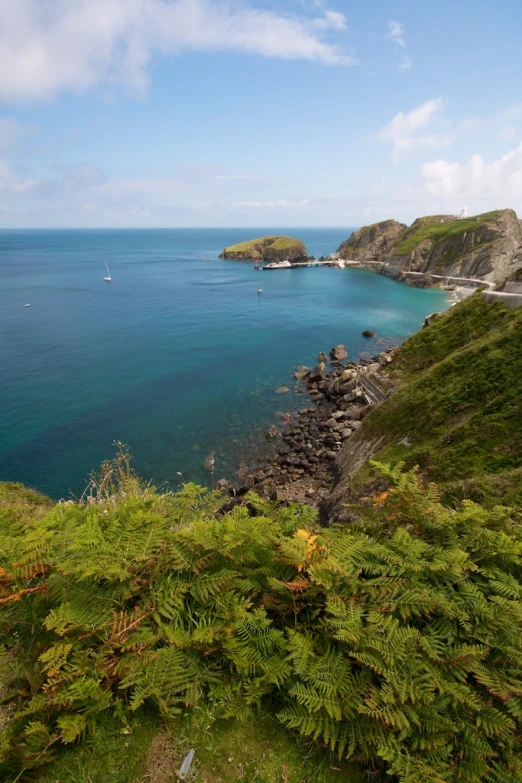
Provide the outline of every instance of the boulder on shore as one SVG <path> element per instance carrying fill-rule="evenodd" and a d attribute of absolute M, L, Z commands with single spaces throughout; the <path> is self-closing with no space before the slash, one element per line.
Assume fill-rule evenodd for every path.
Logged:
<path fill-rule="evenodd" d="M 331 358 L 336 361 L 340 361 L 347 358 L 348 354 L 344 346 L 345 345 L 340 344 L 331 349 L 330 354 Z"/>
<path fill-rule="evenodd" d="M 307 262 L 308 254 L 306 247 L 302 241 L 291 237 L 269 235 L 233 245 L 225 248 L 218 258 L 233 260 L 242 260 L 264 262 L 270 262 L 287 260 L 291 262 Z"/>
<path fill-rule="evenodd" d="M 268 428 L 266 432 L 266 439 L 269 441 L 273 440 L 279 436 L 280 432 L 277 427 L 273 424 L 271 424 Z"/>
<path fill-rule="evenodd" d="M 423 328 L 424 328 L 431 325 L 437 321 L 442 315 L 442 313 L 440 312 L 435 312 L 426 316 L 423 323 Z"/>
<path fill-rule="evenodd" d="M 321 362 L 313 368 L 309 376 L 309 380 L 312 381 L 323 380 L 326 376 L 326 364 L 323 362 Z"/>

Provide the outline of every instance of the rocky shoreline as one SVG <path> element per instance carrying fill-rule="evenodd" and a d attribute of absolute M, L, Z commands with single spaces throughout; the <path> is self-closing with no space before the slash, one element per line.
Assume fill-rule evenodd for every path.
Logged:
<path fill-rule="evenodd" d="M 270 499 L 306 503 L 318 507 L 329 495 L 335 475 L 335 461 L 342 447 L 361 426 L 363 420 L 370 410 L 393 393 L 395 386 L 383 369 L 392 361 L 396 346 L 383 351 L 370 358 L 362 358 L 356 362 L 347 362 L 347 352 L 342 344 L 331 349 L 329 356 L 322 352 L 314 369 L 298 366 L 294 373 L 295 382 L 309 395 L 311 405 L 293 414 L 282 414 L 280 427 L 271 424 L 266 433 L 266 439 L 272 443 L 265 456 L 259 457 L 255 468 L 240 472 L 233 483 L 221 478 L 215 487 L 228 491 L 232 499 L 241 497 L 251 489 Z"/>

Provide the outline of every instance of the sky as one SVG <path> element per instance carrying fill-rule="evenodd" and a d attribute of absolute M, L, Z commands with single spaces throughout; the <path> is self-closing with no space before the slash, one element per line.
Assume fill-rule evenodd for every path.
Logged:
<path fill-rule="evenodd" d="M 0 0 L 0 228 L 94 227 L 357 226 L 391 218 L 410 223 L 421 214 L 457 214 L 466 205 L 470 214 L 510 206 L 522 217 L 522 3 L 518 0 L 440 0 L 436 3 L 407 0 Z"/>

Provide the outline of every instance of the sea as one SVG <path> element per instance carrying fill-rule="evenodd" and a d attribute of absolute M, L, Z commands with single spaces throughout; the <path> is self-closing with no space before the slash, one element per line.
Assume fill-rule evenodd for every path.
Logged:
<path fill-rule="evenodd" d="M 421 327 L 425 315 L 449 308 L 449 296 L 441 290 L 412 288 L 368 271 L 330 268 L 302 268 L 275 271 L 255 270 L 251 263 L 221 260 L 217 257 L 225 246 L 269 233 L 293 235 L 303 240 L 314 257 L 331 254 L 353 229 L 267 229 L 44 230 L 0 230 L 0 481 L 20 481 L 57 499 L 82 496 L 91 472 L 115 453 L 115 442 L 128 445 L 136 472 L 156 486 L 174 488 L 191 480 L 208 487 L 212 479 L 207 468 L 209 456 L 215 458 L 215 478 L 231 478 L 239 468 L 252 465 L 266 446 L 264 432 L 284 414 L 307 406 L 310 398 L 292 379 L 296 365 L 315 365 L 318 354 L 342 342 L 352 361 L 404 340 Z M 365 329 L 377 332 L 375 340 L 360 336 Z M 113 282 L 104 282 L 108 263 Z M 291 388 L 288 393 L 275 393 L 282 385 Z"/>

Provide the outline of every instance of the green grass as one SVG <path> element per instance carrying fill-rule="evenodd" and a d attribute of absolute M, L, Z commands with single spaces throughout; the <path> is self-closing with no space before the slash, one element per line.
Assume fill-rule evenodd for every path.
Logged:
<path fill-rule="evenodd" d="M 441 487 L 449 501 L 467 496 L 489 505 L 497 502 L 522 506 L 522 308 L 511 310 L 501 303 L 487 303 L 477 294 L 460 304 L 435 323 L 412 337 L 402 346 L 392 367 L 402 383 L 397 392 L 365 420 L 364 437 L 384 436 L 386 444 L 376 457 L 381 461 L 392 462 L 405 460 L 407 468 L 417 464 Z M 362 483 L 371 478 L 372 472 L 366 467 L 357 478 Z M 410 446 L 400 443 L 407 436 Z"/>
<path fill-rule="evenodd" d="M 26 520 L 33 519 L 44 516 L 54 504 L 51 500 L 40 493 L 27 487 L 20 483 L 5 482 L 0 484 L 0 520 L 7 519 L 20 521 L 22 523 Z"/>
<path fill-rule="evenodd" d="M 305 247 L 302 241 L 291 237 L 268 235 L 267 236 L 235 244 L 226 248 L 224 252 L 229 253 L 233 252 L 242 253 L 250 251 L 255 251 L 261 253 L 268 247 L 273 251 L 281 251 L 298 249 L 306 253 Z"/>
<path fill-rule="evenodd" d="M 437 216 L 422 219 L 416 222 L 416 227 L 414 231 L 410 229 L 404 233 L 401 243 L 395 251 L 395 255 L 407 255 L 414 251 L 417 246 L 423 241 L 427 239 L 431 239 L 437 241 L 441 241 L 453 236 L 457 236 L 477 228 L 477 224 L 479 224 L 493 219 L 499 215 L 500 211 L 494 211 L 477 216 L 468 219 L 451 221 L 442 223 L 438 222 L 433 222 L 438 220 Z"/>
<path fill-rule="evenodd" d="M 72 745 L 58 752 L 54 761 L 42 768 L 32 779 L 38 783 L 141 783 L 145 783 L 147 772 L 149 748 L 162 728 L 155 713 L 142 710 L 130 717 L 126 726 L 119 720 L 107 714 L 101 715 L 93 731 L 78 745 Z M 21 780 L 32 780 L 28 777 Z"/>
<path fill-rule="evenodd" d="M 164 725 L 154 714 L 143 709 L 133 716 L 126 727 L 117 718 L 105 716 L 100 719 L 94 732 L 80 744 L 65 749 L 34 778 L 35 783 L 167 783 L 177 780 L 176 774 L 187 751 L 193 746 L 196 752 L 189 779 L 202 783 L 235 783 L 240 780 L 261 783 L 364 783 L 364 777 L 358 765 L 341 763 L 329 753 L 297 741 L 268 712 L 245 722 L 233 720 L 216 720 L 209 711 L 198 709 Z"/>

